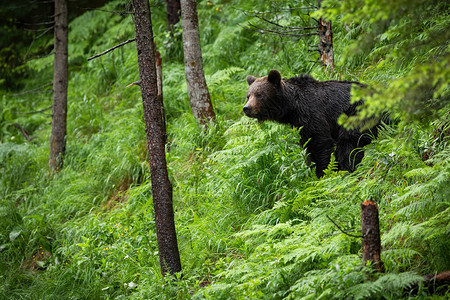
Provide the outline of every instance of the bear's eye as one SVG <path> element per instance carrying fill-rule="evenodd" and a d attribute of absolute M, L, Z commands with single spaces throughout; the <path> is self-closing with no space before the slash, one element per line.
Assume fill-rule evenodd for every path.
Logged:
<path fill-rule="evenodd" d="M 257 93 L 254 95 L 258 98 L 259 98 L 263 95 L 261 93 Z"/>

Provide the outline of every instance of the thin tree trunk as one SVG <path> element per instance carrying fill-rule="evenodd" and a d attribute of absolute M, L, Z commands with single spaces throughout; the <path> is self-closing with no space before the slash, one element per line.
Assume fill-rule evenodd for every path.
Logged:
<path fill-rule="evenodd" d="M 162 77 L 162 59 L 160 54 L 161 53 L 156 50 L 156 44 L 154 41 L 155 53 L 155 64 L 156 68 L 157 84 L 157 92 L 158 98 L 160 98 L 161 103 L 161 107 L 162 123 L 164 127 L 164 143 L 166 143 L 167 139 L 166 125 L 165 120 L 165 114 L 163 102 L 163 98 Z"/>
<path fill-rule="evenodd" d="M 196 0 L 181 0 L 181 9 L 182 21 L 184 54 L 185 66 L 185 72 L 189 97 L 191 107 L 194 117 L 205 127 L 207 123 L 215 120 L 215 115 L 206 83 L 203 68 L 199 32 L 197 10 L 197 4 Z"/>
<path fill-rule="evenodd" d="M 321 17 L 319 20 L 318 27 L 319 39 L 318 50 L 320 59 L 325 67 L 329 68 L 332 72 L 334 69 L 334 63 L 333 40 L 333 36 L 332 25 L 331 21 L 327 21 Z M 318 7 L 320 8 L 322 0 L 318 0 Z"/>
<path fill-rule="evenodd" d="M 166 3 L 166 17 L 167 17 L 166 21 L 167 29 L 168 31 L 172 31 L 174 25 L 178 23 L 180 19 L 180 11 L 181 9 L 180 0 L 167 0 Z"/>
<path fill-rule="evenodd" d="M 151 20 L 151 14 L 148 0 L 133 0 L 134 15 L 135 19 L 136 45 L 137 49 L 141 91 L 142 95 L 145 126 L 149 156 L 149 162 L 150 168 L 156 229 L 161 270 L 162 274 L 181 272 L 181 265 L 176 236 L 172 198 L 172 187 L 168 175 L 165 153 L 165 132 L 163 120 L 162 98 L 158 96 L 157 79 L 155 63 L 155 53 Z"/>
<path fill-rule="evenodd" d="M 51 172 L 57 172 L 62 168 L 65 149 L 66 123 L 67 115 L 67 100 L 68 78 L 68 15 L 67 0 L 55 0 L 55 18 L 54 41 L 54 53 L 55 51 L 54 66 L 53 93 L 52 114 L 52 127 L 50 141 L 49 167 Z"/>
<path fill-rule="evenodd" d="M 378 207 L 376 203 L 370 200 L 365 200 L 361 205 L 362 233 L 363 237 L 362 241 L 363 245 L 363 264 L 365 265 L 369 262 L 377 272 L 383 272 L 384 270 L 383 264 L 381 260 L 381 242 L 379 224 L 379 220 Z"/>

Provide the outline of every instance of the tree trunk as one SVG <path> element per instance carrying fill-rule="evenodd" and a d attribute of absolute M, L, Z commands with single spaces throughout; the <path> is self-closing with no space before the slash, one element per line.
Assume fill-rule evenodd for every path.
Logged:
<path fill-rule="evenodd" d="M 329 68 L 332 72 L 334 69 L 334 62 L 333 41 L 333 37 L 332 26 L 331 21 L 326 21 L 322 18 L 319 19 L 318 27 L 319 39 L 318 50 L 320 59 L 325 67 Z M 318 7 L 320 8 L 322 0 L 318 0 Z"/>
<path fill-rule="evenodd" d="M 384 270 L 383 264 L 381 260 L 381 242 L 379 226 L 379 220 L 378 207 L 376 203 L 370 200 L 365 200 L 361 205 L 362 233 L 363 237 L 362 241 L 363 245 L 363 264 L 366 265 L 369 261 L 374 269 L 378 272 L 383 272 Z"/>
<path fill-rule="evenodd" d="M 155 220 L 161 270 L 163 275 L 170 273 L 181 272 L 181 265 L 176 236 L 172 198 L 172 187 L 168 175 L 165 153 L 165 132 L 163 120 L 162 98 L 158 96 L 157 79 L 155 61 L 155 53 L 151 20 L 151 14 L 148 0 L 133 0 L 134 15 L 135 19 L 136 45 L 137 49 L 140 80 L 140 85 L 142 96 L 144 117 L 150 167 Z"/>
<path fill-rule="evenodd" d="M 166 17 L 167 17 L 166 21 L 167 29 L 168 31 L 172 31 L 174 25 L 178 23 L 180 18 L 180 11 L 181 9 L 180 0 L 167 0 L 166 3 Z"/>
<path fill-rule="evenodd" d="M 212 105 L 209 92 L 206 83 L 203 68 L 199 32 L 196 0 L 182 0 L 181 3 L 182 27 L 183 31 L 183 40 L 185 67 L 185 72 L 189 97 L 191 107 L 194 117 L 205 127 L 207 123 L 215 120 L 215 114 Z"/>
<path fill-rule="evenodd" d="M 165 118 L 165 114 L 163 102 L 163 98 L 162 77 L 162 59 L 160 54 L 161 53 L 156 50 L 156 44 L 154 41 L 155 53 L 155 64 L 156 68 L 157 86 L 157 92 L 158 98 L 160 98 L 161 103 L 161 107 L 162 123 L 164 127 L 163 132 L 164 130 L 164 144 L 166 143 L 167 139 L 166 125 Z"/>
<path fill-rule="evenodd" d="M 52 173 L 60 170 L 63 165 L 63 158 L 65 150 L 66 122 L 67 116 L 67 100 L 68 78 L 68 15 L 67 0 L 55 0 L 55 18 L 54 41 L 54 53 L 55 51 L 54 64 L 53 95 L 52 112 L 52 126 L 50 142 L 49 168 Z"/>

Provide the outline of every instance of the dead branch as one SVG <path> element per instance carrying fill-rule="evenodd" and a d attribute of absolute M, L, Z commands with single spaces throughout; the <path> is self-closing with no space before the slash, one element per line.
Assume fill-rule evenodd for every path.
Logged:
<path fill-rule="evenodd" d="M 340 231 L 339 233 L 336 233 L 326 234 L 321 237 L 324 238 L 337 235 L 342 234 Z M 353 232 L 357 231 L 352 229 L 350 230 L 345 230 L 344 233 Z"/>
<path fill-rule="evenodd" d="M 99 54 L 93 56 L 87 59 L 89 61 L 93 59 L 97 58 L 106 54 L 118 48 L 127 44 L 135 41 L 137 39 L 135 38 L 131 39 L 130 39 L 115 46 Z"/>
<path fill-rule="evenodd" d="M 49 83 L 48 83 L 44 85 L 34 89 L 30 90 L 15 94 L 12 94 L 12 96 L 17 96 L 26 94 L 31 93 L 47 92 L 49 91 L 40 91 L 38 90 L 44 89 L 44 88 L 52 85 L 53 83 L 51 82 Z"/>
<path fill-rule="evenodd" d="M 118 14 L 122 16 L 125 15 L 129 14 L 133 14 L 133 12 L 127 11 L 115 11 L 107 10 L 99 8 L 93 8 L 95 9 L 89 8 L 83 8 L 86 10 L 90 10 L 88 11 L 94 10 L 103 11 L 101 12 L 106 12 L 114 14 Z"/>
<path fill-rule="evenodd" d="M 300 10 L 313 10 L 317 9 L 316 7 L 312 6 L 310 7 L 303 7 L 285 8 L 281 8 L 277 10 L 269 11 L 260 12 L 256 11 L 251 12 L 251 13 L 256 14 L 267 14 L 279 12 L 285 11 Z"/>
<path fill-rule="evenodd" d="M 28 135 L 25 130 L 20 124 L 16 123 L 14 123 L 13 126 L 17 127 L 21 132 L 23 135 L 27 140 L 29 143 L 31 140 L 31 139 Z"/>
<path fill-rule="evenodd" d="M 25 61 L 23 62 L 25 63 L 33 60 L 36 59 L 44 58 L 54 54 L 53 48 L 52 51 L 51 51 L 47 54 L 36 56 L 32 56 L 28 59 Z"/>
<path fill-rule="evenodd" d="M 317 29 L 317 27 L 302 27 L 284 26 L 279 24 L 275 22 L 271 21 L 264 17 L 258 15 L 258 14 L 253 13 L 251 14 L 247 12 L 249 11 L 240 10 L 242 11 L 248 16 L 255 17 L 262 20 L 267 23 L 271 24 L 275 26 L 287 29 L 291 29 L 289 30 L 285 30 L 286 32 L 295 31 L 300 31 L 313 29 Z"/>
<path fill-rule="evenodd" d="M 15 23 L 18 24 L 28 26 L 37 26 L 54 24 L 54 20 L 46 22 L 35 23 L 31 23 L 17 22 Z"/>
<path fill-rule="evenodd" d="M 319 34 L 317 32 L 301 34 L 297 34 L 287 33 L 290 31 L 284 31 L 272 30 L 259 27 L 249 22 L 248 24 L 254 28 L 250 28 L 242 26 L 241 27 L 247 30 L 248 30 L 260 33 L 266 33 L 283 36 L 296 37 L 298 38 L 308 36 L 314 36 Z"/>
<path fill-rule="evenodd" d="M 41 113 L 51 109 L 53 107 L 52 106 L 36 111 L 29 112 L 19 113 L 20 114 L 25 115 L 34 114 Z"/>
<path fill-rule="evenodd" d="M 25 55 L 23 59 L 25 62 L 26 60 L 26 59 L 29 53 L 34 42 L 35 41 L 44 35 L 49 31 L 53 29 L 54 27 L 55 26 L 50 26 L 52 27 L 47 28 L 40 34 L 34 38 L 33 39 L 29 46 Z"/>
<path fill-rule="evenodd" d="M 344 230 L 333 220 L 327 215 L 325 216 L 339 229 L 342 233 L 347 235 L 351 237 L 358 238 L 363 238 L 363 236 L 361 235 L 353 235 L 348 233 L 349 230 Z"/>

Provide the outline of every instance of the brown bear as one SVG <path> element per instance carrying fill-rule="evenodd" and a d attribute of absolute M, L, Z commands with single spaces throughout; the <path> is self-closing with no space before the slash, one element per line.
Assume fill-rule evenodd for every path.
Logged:
<path fill-rule="evenodd" d="M 291 125 L 292 127 L 301 128 L 301 143 L 306 146 L 307 152 L 311 161 L 315 163 L 317 177 L 322 177 L 330 161 L 331 154 L 335 149 L 335 155 L 339 170 L 354 171 L 356 166 L 362 159 L 364 154 L 361 148 L 370 143 L 373 137 L 377 137 L 378 125 L 368 130 L 361 132 L 357 130 L 347 130 L 337 122 L 339 116 L 344 113 L 349 116 L 356 114 L 356 107 L 363 102 L 350 103 L 351 89 L 353 85 L 364 86 L 358 82 L 332 80 L 320 82 L 308 75 L 304 75 L 283 80 L 278 70 L 271 70 L 267 76 L 258 78 L 247 76 L 249 87 L 247 95 L 248 100 L 242 111 L 249 117 L 255 118 L 259 121 L 269 120 Z"/>

